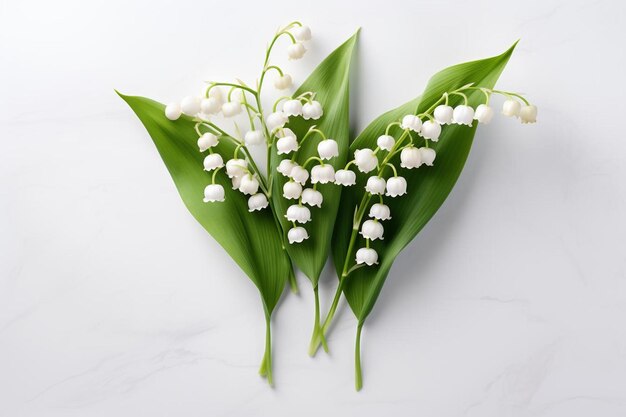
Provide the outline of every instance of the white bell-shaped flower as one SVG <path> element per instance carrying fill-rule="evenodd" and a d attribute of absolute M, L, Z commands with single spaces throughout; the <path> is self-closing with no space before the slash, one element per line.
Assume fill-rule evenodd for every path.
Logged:
<path fill-rule="evenodd" d="M 248 200 L 248 207 L 250 212 L 257 211 L 261 210 L 265 208 L 269 205 L 269 203 L 265 194 L 261 193 L 259 193 L 252 195 Z"/>
<path fill-rule="evenodd" d="M 379 195 L 384 193 L 386 186 L 386 182 L 384 178 L 376 176 L 372 176 L 368 178 L 368 179 L 365 187 L 366 191 L 373 195 Z"/>
<path fill-rule="evenodd" d="M 200 152 L 203 152 L 217 145 L 218 143 L 218 137 L 210 132 L 206 132 L 199 137 L 197 141 L 198 149 L 199 147 Z"/>
<path fill-rule="evenodd" d="M 414 115 L 405 115 L 402 120 L 401 125 L 402 128 L 406 130 L 406 129 L 419 133 L 421 129 L 422 125 L 422 121 L 421 120 L 418 116 Z"/>
<path fill-rule="evenodd" d="M 260 130 L 249 130 L 244 136 L 244 141 L 246 145 L 250 146 L 254 146 L 262 144 L 265 142 L 265 137 L 262 131 Z"/>
<path fill-rule="evenodd" d="M 298 42 L 292 44 L 288 46 L 287 50 L 288 58 L 291 60 L 296 60 L 302 58 L 306 52 L 306 49 L 302 43 Z"/>
<path fill-rule="evenodd" d="M 339 156 L 338 143 L 333 139 L 326 139 L 321 141 L 320 141 L 317 147 L 318 153 L 321 159 L 327 160 Z"/>
<path fill-rule="evenodd" d="M 493 109 L 489 106 L 485 104 L 482 104 L 477 107 L 474 115 L 474 119 L 478 121 L 479 123 L 484 124 L 489 124 L 492 119 L 494 115 Z"/>
<path fill-rule="evenodd" d="M 208 115 L 217 113 L 221 110 L 222 102 L 220 99 L 214 97 L 202 98 L 200 105 L 201 113 Z"/>
<path fill-rule="evenodd" d="M 384 204 L 380 203 L 374 203 L 370 209 L 369 216 L 376 219 L 381 220 L 387 220 L 391 219 L 390 210 L 388 206 Z"/>
<path fill-rule="evenodd" d="M 301 199 L 302 203 L 307 204 L 313 206 L 321 207 L 323 201 L 323 197 L 322 193 L 318 191 L 311 188 L 307 188 L 302 192 Z"/>
<path fill-rule="evenodd" d="M 441 133 L 441 125 L 433 120 L 428 120 L 423 123 L 422 128 L 420 132 L 421 136 L 434 142 L 437 142 Z"/>
<path fill-rule="evenodd" d="M 287 89 L 291 87 L 293 82 L 291 76 L 288 74 L 282 74 L 284 75 L 280 76 L 274 81 L 274 85 L 276 89 L 281 90 Z"/>
<path fill-rule="evenodd" d="M 319 183 L 324 184 L 335 181 L 335 174 L 333 166 L 329 164 L 325 164 L 323 165 L 317 165 L 312 168 L 311 173 L 311 182 L 315 184 L 315 183 Z"/>
<path fill-rule="evenodd" d="M 241 184 L 241 180 L 242 176 L 236 176 L 238 177 L 233 177 L 231 178 L 232 188 L 234 190 L 239 190 L 239 188 Z"/>
<path fill-rule="evenodd" d="M 393 136 L 387 135 L 382 135 L 378 137 L 377 142 L 377 146 L 381 149 L 388 151 L 391 151 L 395 143 L 395 140 Z"/>
<path fill-rule="evenodd" d="M 293 181 L 287 181 L 283 186 L 283 197 L 287 199 L 297 199 L 301 197 L 302 191 L 302 186 L 300 183 Z"/>
<path fill-rule="evenodd" d="M 225 193 L 224 189 L 222 185 L 216 184 L 211 184 L 206 187 L 204 191 L 204 197 L 203 202 L 219 202 L 224 201 L 225 197 Z"/>
<path fill-rule="evenodd" d="M 518 101 L 513 99 L 509 99 L 504 101 L 502 109 L 502 113 L 504 116 L 511 117 L 518 117 L 521 109 L 521 103 Z"/>
<path fill-rule="evenodd" d="M 405 178 L 400 176 L 396 176 L 388 179 L 386 185 L 387 191 L 386 195 L 392 197 L 397 197 L 406 194 L 407 190 L 407 182 Z"/>
<path fill-rule="evenodd" d="M 296 243 L 300 243 L 305 240 L 309 237 L 307 232 L 305 228 L 301 227 L 292 227 L 288 232 L 288 240 L 290 244 Z"/>
<path fill-rule="evenodd" d="M 224 166 L 223 160 L 220 154 L 214 153 L 206 156 L 203 163 L 204 165 L 204 170 L 209 171 L 211 171 L 217 168 Z"/>
<path fill-rule="evenodd" d="M 313 102 L 308 102 L 303 105 L 302 111 L 302 115 L 305 120 L 311 119 L 316 120 L 320 118 L 323 114 L 323 109 L 321 104 L 317 101 L 311 101 Z"/>
<path fill-rule="evenodd" d="M 306 223 L 311 220 L 311 214 L 309 208 L 296 204 L 295 204 L 288 207 L 285 217 L 291 222 Z"/>
<path fill-rule="evenodd" d="M 534 123 L 536 122 L 537 112 L 537 107 L 533 105 L 526 105 L 521 108 L 521 109 L 519 113 L 520 121 L 525 124 L 528 123 Z"/>
<path fill-rule="evenodd" d="M 284 126 L 288 122 L 288 118 L 282 111 L 278 111 L 272 113 L 267 117 L 266 122 L 267 127 L 270 132 L 274 132 L 275 130 Z"/>
<path fill-rule="evenodd" d="M 301 41 L 307 41 L 311 39 L 311 31 L 309 27 L 304 25 L 302 26 L 298 26 L 292 29 L 291 32 L 296 39 L 296 40 Z"/>
<path fill-rule="evenodd" d="M 288 100 L 284 102 L 282 110 L 285 115 L 290 116 L 301 116 L 303 112 L 303 106 L 300 100 L 291 99 L 293 100 Z"/>
<path fill-rule="evenodd" d="M 359 248 L 356 253 L 356 264 L 366 264 L 369 266 L 377 264 L 378 258 L 378 254 L 374 249 L 370 248 Z"/>
<path fill-rule="evenodd" d="M 241 113 L 242 110 L 241 103 L 240 103 L 236 101 L 231 101 L 223 104 L 221 108 L 222 112 L 222 114 L 226 117 L 232 117 L 237 115 Z"/>
<path fill-rule="evenodd" d="M 375 220 L 367 220 L 362 224 L 360 233 L 364 238 L 372 240 L 383 239 L 384 228 L 382 224 Z"/>
<path fill-rule="evenodd" d="M 227 174 L 230 178 L 241 177 L 247 172 L 247 167 L 248 165 L 246 159 L 231 159 L 226 162 L 226 170 Z"/>
<path fill-rule="evenodd" d="M 259 181 L 251 174 L 247 174 L 242 177 L 240 186 L 239 191 L 247 195 L 252 195 L 257 193 L 259 188 Z"/>
<path fill-rule="evenodd" d="M 295 136 L 290 135 L 288 136 L 282 137 L 277 140 L 276 145 L 278 155 L 288 154 L 299 149 L 299 145 Z"/>
<path fill-rule="evenodd" d="M 186 96 L 181 102 L 181 109 L 183 113 L 189 116 L 194 116 L 199 113 L 201 109 L 200 106 L 201 101 L 200 97 L 194 96 Z"/>
<path fill-rule="evenodd" d="M 442 125 L 447 124 L 451 124 L 453 119 L 453 107 L 446 105 L 440 105 L 435 108 L 434 112 L 434 116 L 437 122 Z"/>
<path fill-rule="evenodd" d="M 463 125 L 471 126 L 474 116 L 474 111 L 472 107 L 464 105 L 459 105 L 454 108 L 453 115 L 453 123 Z"/>
<path fill-rule="evenodd" d="M 179 103 L 169 103 L 165 108 L 165 115 L 168 119 L 173 121 L 178 119 L 181 116 L 182 112 L 181 107 Z"/>
<path fill-rule="evenodd" d="M 400 157 L 401 161 L 400 166 L 407 169 L 419 168 L 422 163 L 421 155 L 418 149 L 412 146 L 404 148 L 401 152 Z"/>
<path fill-rule="evenodd" d="M 292 169 L 296 166 L 299 165 L 289 159 L 283 159 L 279 164 L 277 168 L 277 171 L 283 175 L 287 177 L 289 177 Z"/>
<path fill-rule="evenodd" d="M 303 185 L 305 184 L 309 177 L 309 172 L 304 168 L 298 165 L 293 167 L 290 173 L 290 178 L 299 183 Z"/>
<path fill-rule="evenodd" d="M 354 152 L 354 160 L 355 164 L 361 172 L 366 173 L 370 172 L 376 168 L 378 164 L 378 160 L 373 150 L 368 148 L 358 149 Z"/>
<path fill-rule="evenodd" d="M 335 183 L 339 185 L 346 186 L 351 186 L 356 184 L 356 175 L 353 171 L 344 169 L 336 170 L 335 177 Z"/>
<path fill-rule="evenodd" d="M 208 98 L 213 98 L 220 102 L 220 104 L 223 103 L 224 99 L 224 94 L 221 87 L 219 86 L 211 86 L 208 94 Z M 202 93 L 202 97 L 206 97 L 207 96 L 206 92 L 207 88 L 205 87 L 204 86 Z"/>
<path fill-rule="evenodd" d="M 432 166 L 436 156 L 436 153 L 434 149 L 425 147 L 420 147 L 419 150 L 421 158 L 422 163 L 428 166 Z"/>

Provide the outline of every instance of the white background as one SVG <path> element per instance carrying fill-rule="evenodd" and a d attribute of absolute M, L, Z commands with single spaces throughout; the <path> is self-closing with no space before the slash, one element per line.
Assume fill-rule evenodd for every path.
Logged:
<path fill-rule="evenodd" d="M 623 133 L 626 5 L 619 1 L 388 1 L 244 2 L 230 1 L 55 1 L 1 0 L 0 19 L 0 416 L 378 416 L 382 415 L 463 416 L 626 416 L 626 221 L 626 143 Z M 355 133 L 380 113 L 419 94 L 432 73 L 451 64 L 498 54 L 518 38 L 522 39 L 498 86 L 524 92 L 539 105 L 539 124 L 528 126 L 500 117 L 478 131 L 475 145 L 458 185 L 435 218 L 398 259 L 363 334 L 364 390 L 353 392 L 353 345 L 356 320 L 343 302 L 330 341 L 332 355 L 306 356 L 313 311 L 311 285 L 299 276 L 301 295 L 286 294 L 273 322 L 276 389 L 270 389 L 257 374 L 263 348 L 264 322 L 255 287 L 186 211 L 145 130 L 112 89 L 169 101 L 197 92 L 203 80 L 243 78 L 254 83 L 266 44 L 276 27 L 297 18 L 311 25 L 315 37 L 304 60 L 289 63 L 280 49 L 278 62 L 299 81 L 359 26 L 363 27 L 354 67 L 352 112 Z M 329 270 L 321 283 L 324 310 L 334 289 L 335 279 Z"/>

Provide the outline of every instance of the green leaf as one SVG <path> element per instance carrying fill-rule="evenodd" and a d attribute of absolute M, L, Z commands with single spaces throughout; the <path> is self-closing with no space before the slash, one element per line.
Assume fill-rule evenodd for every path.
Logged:
<path fill-rule="evenodd" d="M 192 119 L 184 116 L 176 121 L 170 121 L 165 117 L 163 105 L 147 98 L 132 96 L 120 95 L 137 115 L 146 128 L 172 177 L 180 195 L 187 208 L 196 219 L 229 254 L 254 283 L 260 292 L 267 316 L 271 315 L 282 293 L 292 267 L 286 253 L 282 248 L 281 237 L 269 209 L 250 213 L 248 209 L 246 196 L 233 190 L 231 183 L 223 169 L 216 174 L 216 182 L 224 187 L 226 196 L 224 202 L 203 203 L 203 193 L 205 186 L 211 183 L 211 173 L 203 171 L 203 160 L 206 154 L 200 153 L 196 145 L 197 137 Z M 222 139 L 214 150 L 220 154 L 225 161 L 232 157 L 235 147 L 232 142 Z"/>
<path fill-rule="evenodd" d="M 323 105 L 324 115 L 318 120 L 305 120 L 301 118 L 292 118 L 287 126 L 295 133 L 298 138 L 303 138 L 310 127 L 314 125 L 325 133 L 328 138 L 335 139 L 339 145 L 339 156 L 329 161 L 336 170 L 345 166 L 349 144 L 349 70 L 354 48 L 358 37 L 358 31 L 354 35 L 329 55 L 313 72 L 294 94 L 294 96 L 310 91 L 316 94 L 315 99 Z M 341 187 L 333 184 L 318 184 L 318 190 L 323 194 L 324 200 L 321 208 L 311 207 L 312 221 L 304 225 L 310 237 L 302 243 L 289 245 L 287 249 L 292 260 L 305 275 L 312 281 L 313 287 L 317 286 L 319 277 L 329 255 L 330 245 L 341 194 Z M 278 164 L 285 156 L 279 156 L 274 152 L 272 156 L 272 167 L 275 177 L 272 188 L 272 198 L 285 231 L 292 226 L 284 217 L 286 210 L 293 202 L 282 197 L 282 189 L 287 179 L 275 171 Z M 317 145 L 321 139 L 316 135 L 308 138 L 300 148 L 296 161 L 301 165 L 311 156 L 317 156 Z M 307 165 L 307 169 L 311 168 L 315 163 Z"/>
<path fill-rule="evenodd" d="M 463 168 L 471 147 L 477 122 L 472 127 L 453 125 L 444 126 L 439 141 L 430 146 L 438 151 L 434 166 L 410 170 L 401 169 L 400 175 L 406 178 L 408 185 L 408 193 L 400 198 L 385 198 L 385 203 L 390 207 L 392 219 L 384 222 L 385 239 L 374 241 L 371 245 L 379 254 L 379 265 L 356 269 L 344 280 L 343 291 L 361 326 L 372 309 L 382 288 L 391 267 L 396 257 L 427 223 L 441 206 L 453 188 Z M 498 56 L 487 59 L 460 64 L 443 70 L 431 78 L 422 96 L 382 115 L 372 122 L 351 144 L 351 153 L 360 148 L 375 148 L 377 137 L 384 133 L 386 126 L 404 115 L 424 112 L 445 93 L 473 82 L 473 86 L 492 88 L 506 65 L 514 49 L 514 44 L 509 50 Z M 344 190 L 333 240 L 333 256 L 337 272 L 341 278 L 353 224 L 353 214 L 365 192 L 363 186 L 368 175 L 360 174 L 356 185 Z M 470 106 L 474 107 L 484 102 L 484 96 L 480 91 L 470 90 L 468 94 Z M 365 242 L 359 237 L 355 248 L 350 255 L 350 265 L 354 264 L 355 250 Z M 452 106 L 460 104 L 462 99 L 456 97 L 450 101 Z M 391 161 L 399 168 L 399 157 Z M 370 204 L 377 201 L 373 198 Z"/>

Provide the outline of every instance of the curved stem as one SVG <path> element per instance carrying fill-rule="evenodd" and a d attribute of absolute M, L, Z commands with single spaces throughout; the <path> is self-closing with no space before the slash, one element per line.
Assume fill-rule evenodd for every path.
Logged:
<path fill-rule="evenodd" d="M 361 358 L 360 345 L 361 334 L 363 323 L 359 322 L 357 329 L 355 347 L 355 387 L 356 391 L 360 391 L 363 385 L 362 380 Z"/>
<path fill-rule="evenodd" d="M 315 312 L 314 321 L 314 325 L 311 340 L 320 340 L 325 352 L 328 352 L 328 347 L 323 333 L 320 326 L 320 319 L 319 286 L 316 285 L 314 288 Z M 313 357 L 318 346 L 315 346 L 315 350 L 309 350 L 309 355 Z"/>
<path fill-rule="evenodd" d="M 262 377 L 267 378 L 268 384 L 273 387 L 272 362 L 271 332 L 271 317 L 267 312 L 265 316 L 266 320 L 266 331 L 265 350 L 264 355 L 259 372 Z"/>

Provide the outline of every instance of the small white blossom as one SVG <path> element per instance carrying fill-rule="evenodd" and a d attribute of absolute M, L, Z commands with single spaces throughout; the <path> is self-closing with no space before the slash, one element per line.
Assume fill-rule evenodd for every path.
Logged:
<path fill-rule="evenodd" d="M 234 190 L 238 190 L 241 184 L 241 180 L 242 176 L 236 176 L 238 177 L 233 177 L 231 178 L 232 188 Z"/>
<path fill-rule="evenodd" d="M 441 133 L 441 125 L 434 121 L 428 120 L 423 123 L 420 133 L 425 139 L 429 139 L 433 141 L 433 142 L 437 142 Z"/>
<path fill-rule="evenodd" d="M 287 51 L 288 56 L 290 60 L 295 60 L 299 59 L 303 57 L 306 51 L 306 49 L 302 43 L 298 42 L 292 44 L 288 46 Z"/>
<path fill-rule="evenodd" d="M 284 102 L 283 107 L 282 109 L 284 114 L 288 116 L 301 116 L 303 111 L 303 106 L 300 100 L 299 100 L 291 99 L 293 100 L 288 100 Z"/>
<path fill-rule="evenodd" d="M 276 143 L 277 152 L 279 155 L 284 154 L 288 154 L 299 149 L 299 145 L 296 137 L 294 133 L 289 129 L 281 129 L 276 133 L 279 138 Z"/>
<path fill-rule="evenodd" d="M 199 147 L 200 152 L 203 152 L 217 145 L 218 143 L 218 137 L 212 133 L 206 132 L 199 137 L 197 141 L 198 149 Z"/>
<path fill-rule="evenodd" d="M 304 26 L 299 26 L 292 29 L 291 31 L 294 37 L 299 41 L 307 41 L 311 39 L 311 32 L 310 27 L 302 25 Z"/>
<path fill-rule="evenodd" d="M 406 194 L 407 190 L 407 182 L 405 178 L 398 176 L 392 177 L 387 180 L 387 191 L 386 195 L 392 197 L 397 197 Z"/>
<path fill-rule="evenodd" d="M 318 191 L 311 188 L 306 188 L 302 193 L 301 199 L 302 203 L 307 204 L 313 206 L 321 207 L 323 200 L 323 195 Z"/>
<path fill-rule="evenodd" d="M 326 139 L 321 141 L 320 141 L 317 147 L 318 153 L 321 159 L 327 160 L 339 156 L 338 144 L 335 140 L 331 139 Z"/>
<path fill-rule="evenodd" d="M 536 122 L 537 112 L 537 107 L 533 105 L 527 105 L 522 107 L 519 114 L 521 122 L 524 123 L 534 123 Z"/>
<path fill-rule="evenodd" d="M 319 183 L 324 184 L 335 181 L 335 174 L 333 166 L 329 164 L 325 164 L 323 165 L 317 165 L 312 168 L 311 173 L 311 182 L 315 184 L 315 183 Z"/>
<path fill-rule="evenodd" d="M 179 103 L 169 103 L 165 108 L 165 113 L 166 117 L 170 120 L 176 120 L 181 116 L 182 112 L 181 108 Z"/>
<path fill-rule="evenodd" d="M 278 111 L 272 113 L 267 117 L 266 122 L 267 127 L 270 132 L 274 132 L 275 130 L 284 126 L 288 122 L 288 118 L 282 111 Z"/>
<path fill-rule="evenodd" d="M 204 191 L 204 197 L 203 202 L 219 202 L 224 201 L 225 193 L 224 189 L 221 185 L 217 184 L 211 184 L 206 187 Z"/>
<path fill-rule="evenodd" d="M 419 133 L 421 129 L 422 125 L 422 121 L 421 120 L 418 116 L 414 115 L 405 115 L 402 120 L 401 125 L 402 128 L 406 130 L 406 129 Z"/>
<path fill-rule="evenodd" d="M 423 163 L 428 166 L 432 166 L 436 156 L 436 154 L 435 150 L 431 148 L 421 147 L 419 150 L 422 162 Z"/>
<path fill-rule="evenodd" d="M 204 166 L 204 170 L 209 171 L 219 168 L 223 166 L 224 166 L 223 160 L 220 154 L 214 153 L 206 156 L 203 163 Z"/>
<path fill-rule="evenodd" d="M 288 159 L 283 159 L 279 164 L 277 168 L 277 171 L 283 175 L 287 177 L 289 177 L 291 170 L 298 164 Z"/>
<path fill-rule="evenodd" d="M 440 105 L 435 108 L 434 112 L 434 116 L 437 122 L 442 125 L 447 124 L 451 124 L 453 119 L 453 107 L 446 105 Z"/>
<path fill-rule="evenodd" d="M 283 197 L 287 199 L 297 199 L 301 197 L 302 191 L 302 186 L 300 183 L 293 181 L 287 181 L 283 186 Z"/>
<path fill-rule="evenodd" d="M 370 209 L 369 216 L 376 219 L 381 220 L 387 220 L 391 219 L 389 207 L 387 205 L 380 203 L 374 203 Z"/>
<path fill-rule="evenodd" d="M 269 203 L 265 194 L 261 193 L 259 193 L 252 195 L 248 200 L 248 204 L 249 210 L 250 212 L 257 211 L 261 210 L 267 207 Z"/>
<path fill-rule="evenodd" d="M 453 115 L 453 123 L 463 125 L 471 126 L 474 116 L 474 111 L 472 107 L 464 105 L 459 105 L 454 108 Z"/>
<path fill-rule="evenodd" d="M 336 170 L 335 177 L 335 183 L 339 185 L 346 186 L 350 186 L 356 184 L 356 175 L 353 171 L 344 169 Z"/>
<path fill-rule="evenodd" d="M 195 96 L 186 96 L 181 102 L 181 109 L 183 113 L 189 116 L 194 116 L 200 112 L 200 103 L 201 101 L 199 97 Z"/>
<path fill-rule="evenodd" d="M 368 179 L 365 187 L 366 191 L 373 195 L 377 195 L 385 193 L 386 182 L 384 178 L 376 176 L 372 176 L 368 178 Z"/>
<path fill-rule="evenodd" d="M 377 252 L 373 249 L 369 248 L 359 248 L 356 253 L 356 264 L 366 264 L 369 266 L 376 264 L 378 260 L 378 256 Z"/>
<path fill-rule="evenodd" d="M 378 160 L 373 150 L 367 148 L 359 149 L 354 152 L 355 164 L 361 172 L 366 173 L 370 172 L 376 168 L 378 164 Z"/>
<path fill-rule="evenodd" d="M 309 238 L 307 231 L 302 227 L 292 227 L 288 232 L 288 239 L 290 244 L 296 243 L 300 243 L 305 240 Z"/>
<path fill-rule="evenodd" d="M 291 87 L 292 85 L 292 79 L 290 75 L 288 74 L 282 74 L 284 75 L 278 77 L 274 82 L 274 85 L 276 89 L 281 90 L 287 89 Z"/>
<path fill-rule="evenodd" d="M 215 114 L 219 112 L 223 103 L 217 98 L 213 97 L 209 97 L 201 99 L 200 108 L 202 113 L 207 115 L 211 114 Z"/>
<path fill-rule="evenodd" d="M 321 105 L 318 101 L 311 101 L 313 102 L 308 102 L 303 105 L 302 110 L 302 115 L 305 120 L 311 119 L 316 120 L 320 118 L 323 114 L 323 109 Z"/>
<path fill-rule="evenodd" d="M 309 172 L 304 168 L 298 165 L 293 167 L 290 173 L 290 178 L 299 183 L 303 185 L 305 184 L 309 177 Z"/>
<path fill-rule="evenodd" d="M 309 208 L 299 205 L 295 204 L 288 207 L 285 217 L 291 222 L 306 223 L 311 220 L 311 214 Z"/>
<path fill-rule="evenodd" d="M 240 103 L 236 101 L 232 101 L 222 104 L 221 111 L 222 109 L 222 114 L 226 117 L 232 117 L 237 115 L 241 113 L 242 109 L 241 107 L 241 103 Z"/>
<path fill-rule="evenodd" d="M 418 168 L 422 165 L 421 155 L 418 149 L 412 146 L 404 148 L 401 152 L 400 156 L 401 162 L 400 167 L 408 169 Z"/>
<path fill-rule="evenodd" d="M 478 121 L 479 123 L 484 124 L 489 124 L 492 119 L 494 115 L 494 113 L 493 109 L 489 106 L 485 104 L 480 104 L 477 108 L 475 112 L 474 119 Z"/>
<path fill-rule="evenodd" d="M 521 105 L 519 101 L 512 99 L 508 99 L 510 100 L 507 100 L 503 103 L 502 114 L 508 117 L 517 117 L 519 114 L 521 109 Z"/>
<path fill-rule="evenodd" d="M 257 179 L 251 174 L 247 174 L 242 177 L 240 186 L 239 191 L 247 195 L 252 195 L 257 193 L 259 188 L 259 183 Z"/>
<path fill-rule="evenodd" d="M 244 139 L 245 144 L 249 146 L 254 146 L 262 144 L 265 142 L 265 138 L 263 132 L 260 130 L 250 130 L 245 134 Z"/>
<path fill-rule="evenodd" d="M 381 149 L 388 151 L 391 151 L 395 143 L 395 140 L 393 136 L 387 135 L 382 135 L 378 137 L 377 142 L 377 146 Z"/>
<path fill-rule="evenodd" d="M 241 177 L 247 172 L 247 161 L 244 159 L 231 159 L 226 162 L 226 170 L 227 174 L 230 178 Z"/>
<path fill-rule="evenodd" d="M 364 238 L 372 240 L 383 239 L 384 228 L 382 224 L 375 220 L 367 220 L 362 224 L 360 233 Z"/>

